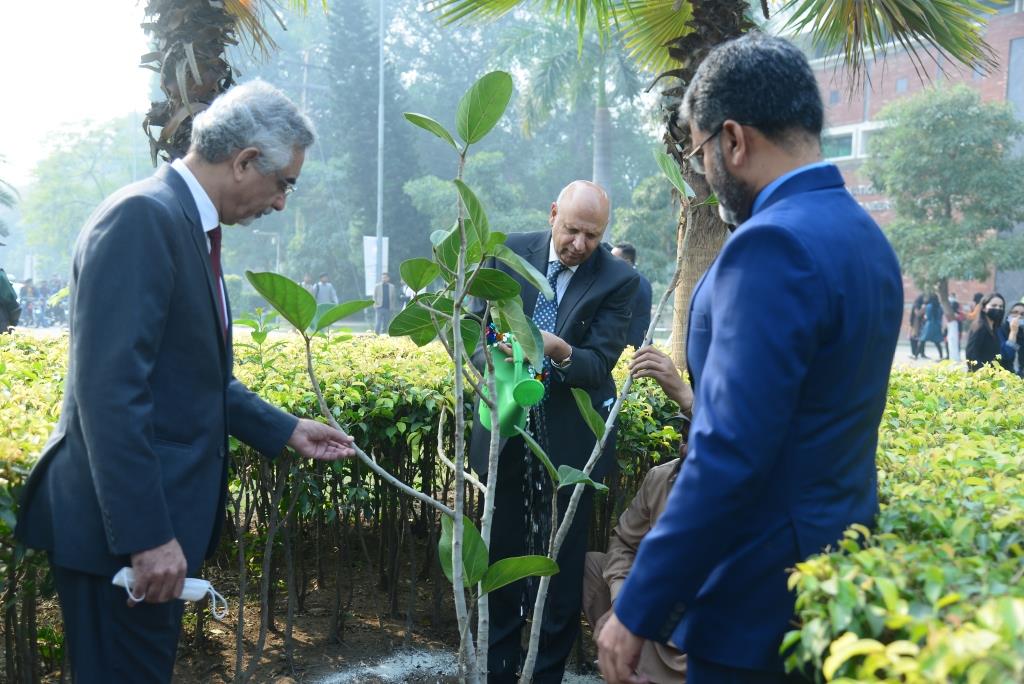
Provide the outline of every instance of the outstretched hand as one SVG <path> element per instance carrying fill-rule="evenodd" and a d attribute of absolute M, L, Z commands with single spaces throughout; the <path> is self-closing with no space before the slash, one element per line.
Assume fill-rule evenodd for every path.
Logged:
<path fill-rule="evenodd" d="M 342 431 L 316 421 L 305 419 L 300 419 L 287 443 L 291 448 L 304 457 L 327 461 L 349 458 L 355 455 L 353 438 Z"/>

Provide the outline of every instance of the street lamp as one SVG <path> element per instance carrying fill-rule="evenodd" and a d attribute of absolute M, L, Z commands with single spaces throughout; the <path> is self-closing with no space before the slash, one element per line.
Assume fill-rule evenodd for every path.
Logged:
<path fill-rule="evenodd" d="M 270 237 L 272 243 L 275 247 L 275 272 L 280 274 L 280 242 L 279 235 L 276 233 L 262 231 L 254 229 L 251 231 L 255 235 L 261 235 Z"/>

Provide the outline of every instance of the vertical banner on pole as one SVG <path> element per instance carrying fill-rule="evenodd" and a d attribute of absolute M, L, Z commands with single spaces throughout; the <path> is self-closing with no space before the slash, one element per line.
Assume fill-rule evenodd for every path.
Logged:
<path fill-rule="evenodd" d="M 377 236 L 363 236 L 364 269 L 365 277 L 365 290 L 364 294 L 367 296 L 373 296 L 376 280 L 377 256 Z M 389 248 L 388 237 L 383 237 L 382 272 L 388 272 L 388 256 Z"/>

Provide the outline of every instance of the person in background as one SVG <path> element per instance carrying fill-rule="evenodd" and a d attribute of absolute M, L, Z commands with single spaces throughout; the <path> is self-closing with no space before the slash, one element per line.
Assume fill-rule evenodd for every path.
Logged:
<path fill-rule="evenodd" d="M 632 314 L 627 339 L 627 344 L 637 349 L 641 347 L 650 324 L 652 301 L 652 287 L 648 278 L 637 270 L 640 279 L 638 288 L 631 304 Z M 636 270 L 637 256 L 636 248 L 630 243 L 624 242 L 614 246 L 611 251 L 612 255 L 624 260 Z"/>
<path fill-rule="evenodd" d="M 313 287 L 311 291 L 316 301 L 317 305 L 324 304 L 329 304 L 333 305 L 338 303 L 338 297 L 334 287 L 330 281 L 327 273 L 325 272 L 320 274 L 319 281 Z"/>
<path fill-rule="evenodd" d="M 1024 343 L 1024 302 L 1016 302 L 1011 308 L 1006 320 L 1002 325 L 998 333 L 1000 337 L 1003 357 L 1001 361 L 1004 367 L 1019 376 L 1024 377 Z"/>
<path fill-rule="evenodd" d="M 620 517 L 608 543 L 607 552 L 587 552 L 583 584 L 583 612 L 592 629 L 594 641 L 599 638 L 601 630 L 611 615 L 613 606 L 634 562 L 639 545 L 662 513 L 685 456 L 687 431 L 684 427 L 678 458 L 654 467 L 648 472 L 635 496 Z M 692 414 L 693 395 L 691 387 L 682 379 L 676 367 L 668 356 L 653 346 L 648 346 L 635 354 L 630 364 L 633 377 L 651 377 L 679 407 L 686 427 Z M 685 655 L 672 646 L 649 641 L 644 644 L 636 670 L 654 684 L 678 684 L 685 681 L 686 664 Z"/>
<path fill-rule="evenodd" d="M 937 294 L 933 293 L 928 297 L 924 312 L 924 323 L 922 328 L 919 342 L 921 354 L 926 359 L 925 351 L 926 345 L 929 341 L 934 344 L 939 356 L 939 360 L 943 360 L 943 311 Z"/>
<path fill-rule="evenodd" d="M 379 335 L 387 333 L 393 312 L 400 308 L 400 295 L 399 288 L 392 284 L 389 273 L 385 272 L 381 276 L 381 280 L 376 286 L 374 292 L 375 333 Z"/>
<path fill-rule="evenodd" d="M 304 289 L 312 294 L 314 290 L 315 284 L 313 277 L 310 273 L 305 273 L 301 284 Z"/>
<path fill-rule="evenodd" d="M 1007 342 L 1007 338 L 1001 333 L 1005 310 L 1005 299 L 999 292 L 994 292 L 981 299 L 977 308 L 979 312 L 971 328 L 966 347 L 966 355 L 969 371 L 973 372 L 985 365 L 995 363 L 998 356 L 1000 365 L 1012 371 L 1012 360 L 1017 356 L 1015 351 Z"/>
<path fill-rule="evenodd" d="M 922 356 L 927 359 L 921 340 L 921 333 L 924 322 L 925 299 L 923 294 L 919 294 L 911 306 L 909 318 L 909 340 L 911 348 L 911 358 L 916 359 Z"/>
<path fill-rule="evenodd" d="M 947 322 L 947 338 L 946 353 L 947 359 L 951 359 L 958 362 L 961 360 L 961 326 L 964 316 L 957 298 L 955 292 L 950 292 L 948 296 L 948 300 L 950 308 L 953 314 L 953 318 Z"/>

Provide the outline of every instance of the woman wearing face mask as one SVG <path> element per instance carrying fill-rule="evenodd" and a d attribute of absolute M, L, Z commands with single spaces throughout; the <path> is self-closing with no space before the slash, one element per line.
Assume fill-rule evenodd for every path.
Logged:
<path fill-rule="evenodd" d="M 1001 330 L 1005 309 L 1005 300 L 1000 293 L 992 293 L 982 299 L 979 305 L 980 313 L 972 326 L 967 344 L 966 354 L 969 370 L 973 372 L 983 365 L 994 363 L 997 355 L 1001 356 L 1000 364 L 1012 371 L 1016 350 L 1007 343 L 1007 339 Z"/>
<path fill-rule="evenodd" d="M 1024 344 L 1024 302 L 1018 302 L 1012 306 L 1006 320 L 998 331 L 1002 345 L 1002 364 L 1009 370 L 1019 376 L 1024 377 L 1024 352 L 1022 348 Z"/>

